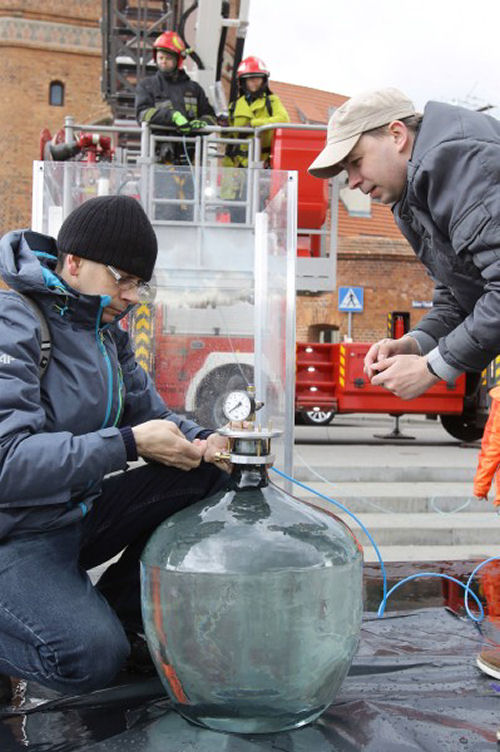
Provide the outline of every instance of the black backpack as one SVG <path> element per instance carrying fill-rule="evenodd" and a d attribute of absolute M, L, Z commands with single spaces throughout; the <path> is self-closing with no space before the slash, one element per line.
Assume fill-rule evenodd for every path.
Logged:
<path fill-rule="evenodd" d="M 27 295 L 19 293 L 24 300 L 31 308 L 36 315 L 38 317 L 41 329 L 41 346 L 39 366 L 39 375 L 41 379 L 44 375 L 50 362 L 52 343 L 49 326 L 45 316 L 38 304 Z"/>
<path fill-rule="evenodd" d="M 16 291 L 30 307 L 37 317 L 39 321 L 41 329 L 41 348 L 39 366 L 39 375 L 41 379 L 44 375 L 50 362 L 52 343 L 50 331 L 46 317 L 36 302 L 28 296 L 22 293 Z M 0 278 L 0 289 L 13 290 L 7 286 L 4 281 Z"/>

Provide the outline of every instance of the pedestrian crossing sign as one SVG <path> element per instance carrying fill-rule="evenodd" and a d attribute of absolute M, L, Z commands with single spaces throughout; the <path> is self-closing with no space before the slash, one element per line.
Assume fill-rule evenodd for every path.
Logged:
<path fill-rule="evenodd" d="M 342 312 L 362 312 L 364 305 L 364 288 L 357 286 L 344 286 L 338 288 L 338 310 Z"/>

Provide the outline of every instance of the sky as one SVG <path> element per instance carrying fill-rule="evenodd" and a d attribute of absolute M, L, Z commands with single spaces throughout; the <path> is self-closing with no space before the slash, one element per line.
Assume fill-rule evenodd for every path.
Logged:
<path fill-rule="evenodd" d="M 270 69 L 272 79 L 320 89 L 350 96 L 368 89 L 395 86 L 406 93 L 420 111 L 431 98 L 477 109 L 486 105 L 496 106 L 489 113 L 500 119 L 500 0 L 398 0 L 306 0 L 303 4 L 292 0 L 250 0 L 250 15 L 244 55 L 254 54 L 262 58 Z"/>

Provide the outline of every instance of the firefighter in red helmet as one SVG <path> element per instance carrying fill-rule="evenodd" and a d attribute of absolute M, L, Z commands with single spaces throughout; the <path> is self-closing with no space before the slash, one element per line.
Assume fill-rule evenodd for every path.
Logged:
<path fill-rule="evenodd" d="M 185 58 L 188 51 L 182 38 L 175 31 L 165 31 L 155 41 L 153 47 L 153 56 L 158 69 L 156 73 L 140 81 L 137 86 L 135 104 L 138 123 L 145 121 L 153 125 L 174 126 L 180 134 L 186 135 L 216 123 L 215 114 L 201 86 L 197 83 L 191 80 L 183 68 Z M 170 147 L 170 154 L 162 154 L 162 161 L 177 164 L 185 163 L 185 150 L 182 144 Z"/>
<path fill-rule="evenodd" d="M 196 82 L 191 80 L 183 68 L 187 50 L 186 45 L 180 35 L 173 31 L 165 31 L 154 41 L 153 56 L 158 69 L 156 73 L 140 81 L 137 86 L 135 103 L 137 120 L 140 124 L 145 121 L 153 126 L 169 126 L 176 128 L 176 135 L 190 136 L 217 122 L 215 114 L 201 86 Z M 155 194 L 168 203 L 155 204 L 154 219 L 167 220 L 192 220 L 194 187 L 190 164 L 194 157 L 194 142 L 190 141 L 167 139 L 157 145 L 156 160 L 169 167 L 158 170 L 155 180 Z M 168 138 L 169 132 L 159 130 L 157 134 Z"/>
<path fill-rule="evenodd" d="M 186 46 L 183 40 L 176 32 L 170 31 L 165 31 L 155 41 L 153 45 L 153 59 L 158 65 L 157 55 L 159 51 L 165 54 L 170 55 L 175 63 L 175 67 L 179 69 L 183 68 L 183 62 L 186 55 Z"/>

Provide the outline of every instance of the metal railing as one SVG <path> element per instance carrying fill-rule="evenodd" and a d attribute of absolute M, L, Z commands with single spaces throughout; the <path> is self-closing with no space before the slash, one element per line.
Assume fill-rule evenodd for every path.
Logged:
<path fill-rule="evenodd" d="M 265 199 L 259 193 L 265 192 L 261 176 L 262 161 L 261 134 L 279 129 L 298 129 L 306 131 L 326 131 L 326 126 L 310 124 L 282 123 L 264 125 L 257 128 L 239 128 L 215 125 L 191 135 L 180 135 L 176 129 L 154 125 L 154 130 L 146 122 L 140 126 L 110 126 L 79 124 L 70 116 L 65 121 L 65 141 L 72 142 L 79 131 L 108 134 L 112 137 L 117 163 L 136 164 L 140 174 L 140 196 L 153 222 L 160 224 L 193 224 L 201 226 L 219 225 L 222 221 L 233 227 L 249 229 L 254 226 L 255 213 L 260 210 Z M 298 227 L 298 235 L 320 236 L 321 256 L 334 259 L 336 255 L 336 233 L 330 229 L 336 226 L 338 195 L 336 181 L 332 182 L 329 217 L 322 228 Z M 248 161 L 248 168 L 229 167 L 221 168 L 228 155 L 228 147 L 243 147 Z M 162 164 L 159 160 L 163 148 L 181 154 L 183 164 Z M 235 182 L 237 195 L 228 195 L 223 183 Z M 175 192 L 176 177 L 179 184 L 183 180 L 183 196 Z M 134 149 L 119 146 L 121 141 L 136 144 Z"/>

